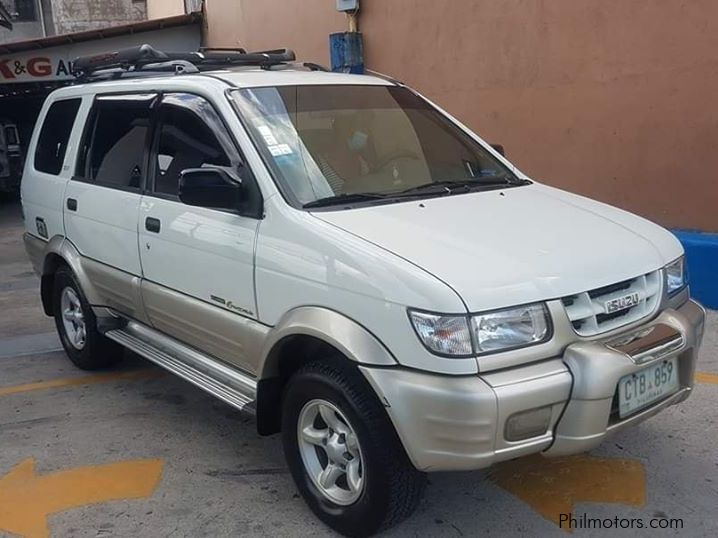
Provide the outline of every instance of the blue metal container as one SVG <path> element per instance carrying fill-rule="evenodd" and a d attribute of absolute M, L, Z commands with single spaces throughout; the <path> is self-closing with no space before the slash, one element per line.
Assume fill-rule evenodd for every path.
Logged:
<path fill-rule="evenodd" d="M 361 32 L 344 32 L 342 33 L 335 33 L 330 35 L 330 43 L 331 67 L 332 71 L 359 74 L 364 73 L 363 44 L 363 40 Z"/>

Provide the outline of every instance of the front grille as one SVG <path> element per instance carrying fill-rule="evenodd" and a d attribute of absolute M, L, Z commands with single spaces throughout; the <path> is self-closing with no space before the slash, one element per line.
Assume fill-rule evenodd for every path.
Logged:
<path fill-rule="evenodd" d="M 567 315 L 577 333 L 583 336 L 591 336 L 612 330 L 639 320 L 652 314 L 656 309 L 660 301 L 661 285 L 660 271 L 655 271 L 638 277 L 562 298 Z M 638 303 L 628 308 L 610 313 L 606 311 L 606 303 L 611 301 L 634 293 L 638 294 Z"/>
<path fill-rule="evenodd" d="M 588 293 L 591 298 L 595 298 L 604 296 L 616 291 L 629 289 L 632 281 L 630 280 L 613 284 L 592 290 L 591 289 Z"/>

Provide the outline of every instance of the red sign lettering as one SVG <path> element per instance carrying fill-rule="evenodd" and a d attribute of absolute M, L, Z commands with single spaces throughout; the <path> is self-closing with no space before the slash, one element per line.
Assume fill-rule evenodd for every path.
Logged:
<path fill-rule="evenodd" d="M 36 77 L 40 77 L 47 76 L 52 74 L 52 67 L 49 58 L 39 57 L 28 60 L 27 65 L 27 70 L 29 75 Z"/>
<path fill-rule="evenodd" d="M 11 68 L 7 65 L 10 59 L 0 60 L 0 73 L 3 78 L 10 79 L 14 79 L 15 76 Z"/>

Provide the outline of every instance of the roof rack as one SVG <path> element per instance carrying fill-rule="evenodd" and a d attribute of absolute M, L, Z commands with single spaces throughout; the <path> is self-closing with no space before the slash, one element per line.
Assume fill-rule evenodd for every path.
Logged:
<path fill-rule="evenodd" d="M 200 47 L 198 52 L 226 52 L 230 51 L 235 52 L 239 52 L 243 54 L 247 53 L 246 49 L 242 48 L 222 47 Z"/>
<path fill-rule="evenodd" d="M 72 64 L 74 76 L 78 79 L 84 81 L 120 78 L 127 76 L 146 76 L 157 72 L 196 73 L 204 69 L 213 69 L 230 66 L 258 66 L 264 69 L 270 69 L 275 66 L 296 60 L 294 52 L 288 49 L 281 49 L 252 52 L 247 52 L 243 49 L 201 49 L 195 52 L 167 52 L 158 50 L 147 44 L 139 46 L 75 59 Z"/>
<path fill-rule="evenodd" d="M 322 65 L 317 63 L 309 62 L 303 62 L 302 66 L 311 71 L 320 71 L 327 72 L 330 70 L 329 69 Z"/>

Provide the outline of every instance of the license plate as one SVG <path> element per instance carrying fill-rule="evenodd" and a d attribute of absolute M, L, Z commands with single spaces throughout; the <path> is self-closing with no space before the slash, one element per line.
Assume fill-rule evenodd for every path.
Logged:
<path fill-rule="evenodd" d="M 621 419 L 677 391 L 679 386 L 677 359 L 673 358 L 652 365 L 639 371 L 621 378 L 618 385 L 619 401 L 619 415 Z"/>
<path fill-rule="evenodd" d="M 619 311 L 630 308 L 638 304 L 639 300 L 639 293 L 633 293 L 625 296 L 621 297 L 605 302 L 604 307 L 606 313 L 611 313 Z"/>

